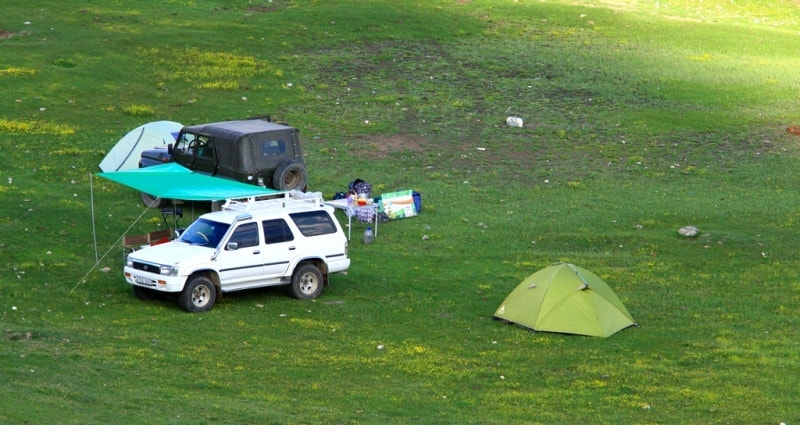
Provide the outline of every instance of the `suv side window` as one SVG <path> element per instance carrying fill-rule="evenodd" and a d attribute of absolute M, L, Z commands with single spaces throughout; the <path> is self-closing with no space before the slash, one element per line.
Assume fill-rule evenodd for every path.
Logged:
<path fill-rule="evenodd" d="M 235 231 L 227 243 L 236 242 L 239 249 L 248 247 L 257 246 L 259 245 L 259 238 L 257 224 L 255 223 L 247 223 L 240 225 Z"/>
<path fill-rule="evenodd" d="M 336 227 L 332 220 L 331 216 L 325 211 L 308 211 L 310 212 L 294 213 L 289 215 L 304 236 L 308 237 L 336 233 Z"/>
<path fill-rule="evenodd" d="M 274 220 L 266 220 L 262 222 L 265 239 L 266 244 L 271 244 L 291 241 L 294 239 L 294 235 L 286 222 L 282 219 L 276 219 Z"/>

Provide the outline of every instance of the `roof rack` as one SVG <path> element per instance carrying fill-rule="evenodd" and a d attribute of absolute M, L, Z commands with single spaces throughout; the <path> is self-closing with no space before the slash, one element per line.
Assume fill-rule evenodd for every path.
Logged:
<path fill-rule="evenodd" d="M 221 206 L 222 210 L 247 212 L 254 211 L 271 211 L 284 209 L 289 211 L 300 210 L 305 210 L 311 207 L 318 208 L 325 204 L 322 195 L 318 193 L 304 193 L 297 191 L 291 191 L 275 195 L 270 195 L 266 196 L 229 199 Z"/>

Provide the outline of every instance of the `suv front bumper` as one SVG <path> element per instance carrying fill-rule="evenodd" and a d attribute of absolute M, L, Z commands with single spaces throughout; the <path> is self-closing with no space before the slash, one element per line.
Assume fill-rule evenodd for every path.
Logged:
<path fill-rule="evenodd" d="M 182 291 L 186 280 L 186 276 L 168 276 L 146 272 L 125 266 L 124 269 L 124 277 L 129 284 L 151 289 L 166 292 L 178 292 Z"/>

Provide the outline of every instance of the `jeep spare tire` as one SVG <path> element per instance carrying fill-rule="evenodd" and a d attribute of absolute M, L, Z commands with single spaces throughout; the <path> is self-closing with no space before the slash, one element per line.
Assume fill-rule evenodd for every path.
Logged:
<path fill-rule="evenodd" d="M 299 162 L 292 161 L 283 163 L 276 168 L 273 177 L 273 188 L 283 191 L 297 190 L 302 191 L 306 188 L 307 178 L 307 172 L 305 166 Z"/>

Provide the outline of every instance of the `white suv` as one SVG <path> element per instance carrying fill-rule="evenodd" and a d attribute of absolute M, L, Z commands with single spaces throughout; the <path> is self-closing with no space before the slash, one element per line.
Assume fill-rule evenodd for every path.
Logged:
<path fill-rule="evenodd" d="M 133 293 L 141 300 L 151 299 L 160 292 L 177 293 L 179 305 L 188 312 L 202 312 L 210 310 L 219 296 L 225 292 L 269 286 L 287 285 L 291 295 L 300 299 L 313 299 L 319 297 L 330 273 L 346 271 L 349 267 L 348 241 L 333 213 L 333 208 L 325 205 L 321 197 L 294 199 L 288 193 L 283 198 L 262 200 L 251 199 L 227 201 L 220 211 L 204 214 L 181 233 L 180 237 L 168 243 L 146 247 L 128 254 L 124 271 L 125 280 L 133 286 Z"/>

